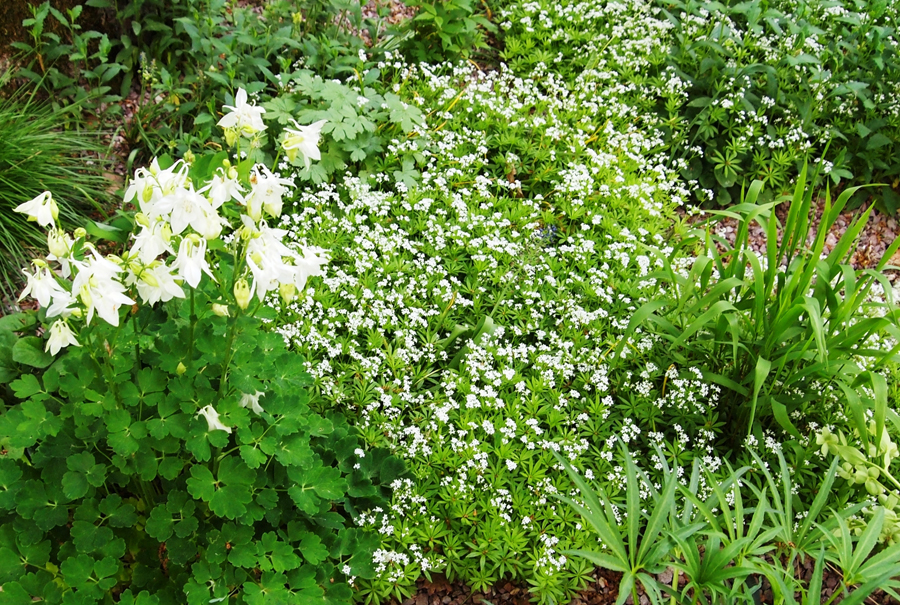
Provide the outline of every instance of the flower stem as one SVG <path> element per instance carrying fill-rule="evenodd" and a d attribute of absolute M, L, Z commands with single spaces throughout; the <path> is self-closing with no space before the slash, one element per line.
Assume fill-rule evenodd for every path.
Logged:
<path fill-rule="evenodd" d="M 190 315 L 189 338 L 188 354 L 187 356 L 188 366 L 192 365 L 194 350 L 194 338 L 195 326 L 198 319 L 195 312 L 195 292 L 194 288 L 190 288 Z"/>
<path fill-rule="evenodd" d="M 236 326 L 239 315 L 237 312 L 234 317 L 230 318 L 228 324 L 228 333 L 226 343 L 226 353 L 222 368 L 222 373 L 220 379 L 216 400 L 217 403 L 223 396 L 225 392 L 225 387 L 227 380 L 227 376 L 230 364 L 234 351 L 234 342 L 236 334 Z"/>

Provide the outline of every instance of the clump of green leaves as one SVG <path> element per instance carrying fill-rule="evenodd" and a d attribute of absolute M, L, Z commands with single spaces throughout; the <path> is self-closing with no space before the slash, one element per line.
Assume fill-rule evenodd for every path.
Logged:
<path fill-rule="evenodd" d="M 658 449 L 656 461 L 666 474 L 659 492 L 650 477 L 641 470 L 626 448 L 621 448 L 626 475 L 625 503 L 614 503 L 607 488 L 592 486 L 557 454 L 557 458 L 579 490 L 577 497 L 557 496 L 585 519 L 599 539 L 599 548 L 566 551 L 568 555 L 588 560 L 601 568 L 622 572 L 617 605 L 624 603 L 629 596 L 638 601 L 638 585 L 652 604 L 759 603 L 763 576 L 769 581 L 776 603 L 797 603 L 798 594 L 803 605 L 821 602 L 825 560 L 843 573 L 841 583 L 825 603 L 849 597 L 858 602 L 880 589 L 897 598 L 900 544 L 878 545 L 877 539 L 885 526 L 886 508 L 874 507 L 869 522 L 853 534 L 848 523 L 863 507 L 862 503 L 837 510 L 825 510 L 825 504 L 836 477 L 837 459 L 829 467 L 811 504 L 797 511 L 794 504 L 794 484 L 783 454 L 777 451 L 778 466 L 771 471 L 752 449 L 754 465 L 732 470 L 721 478 L 714 478 L 695 459 L 688 482 L 680 485 Z M 799 565 L 811 558 L 815 561 L 812 576 L 806 581 L 797 572 Z M 675 570 L 670 585 L 660 582 L 657 575 L 668 567 Z M 696 495 L 705 475 L 712 492 L 705 497 Z M 649 504 L 640 497 L 649 492 Z M 683 500 L 674 498 L 678 490 Z"/>
<path fill-rule="evenodd" d="M 35 597 L 54 604 L 77 595 L 79 602 L 94 604 L 113 592 L 148 603 L 208 603 L 213 597 L 260 604 L 270 599 L 322 599 L 337 603 L 351 599 L 346 577 L 371 575 L 371 554 L 378 540 L 353 527 L 349 517 L 382 501 L 382 482 L 403 469 L 377 451 L 356 463 L 357 440 L 342 417 L 325 418 L 308 410 L 305 386 L 309 383 L 301 357 L 286 350 L 281 337 L 264 330 L 259 319 L 240 318 L 229 388 L 221 399 L 218 376 L 228 356 L 223 344 L 229 320 L 200 311 L 198 327 L 191 331 L 190 304 L 164 309 L 143 308 L 121 330 L 101 322 L 80 333 L 86 345 L 70 350 L 41 373 L 25 373 L 10 384 L 15 402 L 0 418 L 0 438 L 5 450 L 0 462 L 0 557 L 3 561 L 1 602 L 12 603 Z M 28 335 L 13 346 L 13 358 L 26 366 L 44 366 L 53 360 L 31 342 L 38 319 L 33 313 L 19 317 L 15 330 Z M 233 433 L 211 429 L 197 411 L 204 402 L 218 401 L 218 409 L 233 427 Z M 240 390 L 264 389 L 259 404 L 266 412 L 252 416 L 240 404 Z M 195 352 L 183 373 L 176 369 L 191 346 Z M 207 307 L 207 292 L 195 296 L 197 307 Z"/>
<path fill-rule="evenodd" d="M 13 42 L 11 46 L 21 51 L 24 65 L 16 70 L 16 76 L 25 77 L 48 94 L 49 101 L 57 112 L 68 105 L 77 104 L 81 110 L 97 113 L 114 113 L 122 110 L 117 103 L 122 98 L 111 88 L 116 79 L 128 68 L 112 56 L 114 45 L 108 34 L 90 30 L 85 32 L 78 22 L 84 7 L 78 4 L 64 14 L 47 2 L 37 6 L 31 5 L 32 17 L 23 21 L 31 36 L 31 42 Z M 47 20 L 51 15 L 61 27 L 63 36 L 48 30 Z"/>
<path fill-rule="evenodd" d="M 58 307 L 6 317 L 0 324 L 0 373 L 10 381 L 0 422 L 0 563 L 0 604 L 28 601 L 98 603 L 116 593 L 120 602 L 204 604 L 227 600 L 249 604 L 319 600 L 329 603 L 349 603 L 354 579 L 372 577 L 377 537 L 353 525 L 359 515 L 384 504 L 388 484 L 404 472 L 403 464 L 384 450 L 365 449 L 342 415 L 319 415 L 308 407 L 306 361 L 286 347 L 283 337 L 264 326 L 275 314 L 262 304 L 263 293 L 250 309 L 249 262 L 258 270 L 275 262 L 248 244 L 269 231 L 254 195 L 265 194 L 267 215 L 280 215 L 281 202 L 274 187 L 249 178 L 251 160 L 230 167 L 223 153 L 196 158 L 192 167 L 163 158 L 135 177 L 136 201 L 147 214 L 123 215 L 110 224 L 76 232 L 73 239 L 53 225 L 59 274 L 40 259 L 28 285 L 35 298 L 49 292 Z M 100 233 L 120 243 L 139 225 L 142 237 L 160 234 L 161 253 L 142 257 L 138 245 L 102 260 L 88 233 Z M 203 196 L 213 178 L 252 190 L 246 205 L 222 206 L 232 200 L 230 192 L 213 208 Z M 204 239 L 181 220 L 198 205 L 216 213 L 213 231 Z M 173 261 L 175 238 L 179 238 L 180 281 L 176 284 L 164 261 Z M 207 253 L 207 241 L 215 262 L 189 257 L 191 246 Z M 230 219 L 239 225 L 227 242 L 217 238 Z M 286 301 L 297 293 L 292 281 L 280 291 Z M 280 263 L 295 252 L 278 247 Z M 125 293 L 148 303 L 132 305 Z M 131 274 L 120 283 L 113 276 L 123 272 Z M 77 339 L 68 324 L 79 325 Z"/>
<path fill-rule="evenodd" d="M 656 363 L 661 366 L 697 367 L 704 378 L 717 384 L 725 391 L 718 408 L 725 425 L 733 428 L 732 445 L 774 423 L 798 439 L 797 419 L 822 421 L 821 384 L 843 394 L 850 417 L 864 442 L 868 433 L 866 414 L 875 413 L 878 441 L 884 431 L 887 406 L 887 383 L 879 370 L 896 360 L 897 347 L 884 347 L 879 338 L 886 334 L 898 336 L 898 310 L 891 297 L 892 287 L 881 271 L 900 245 L 900 239 L 892 244 L 875 270 L 856 271 L 848 261 L 872 208 L 855 219 L 828 254 L 824 254 L 826 235 L 856 189 L 847 189 L 833 202 L 827 192 L 823 215 L 810 250 L 805 248 L 813 209 L 813 188 L 806 186 L 806 168 L 799 177 L 779 242 L 780 225 L 772 210 L 776 203 L 756 204 L 763 182 L 755 181 L 734 211 L 718 213 L 741 220 L 734 245 L 713 234 L 711 226 L 685 239 L 685 246 L 703 246 L 686 273 L 674 267 L 674 256 L 664 259 L 664 270 L 650 274 L 665 285 L 664 295 L 642 306 L 631 319 L 629 332 L 642 323 L 667 343 L 665 358 Z M 768 235 L 765 256 L 759 256 L 748 245 L 749 222 L 756 220 Z M 617 346 L 620 353 L 626 345 L 625 339 Z M 883 293 L 884 301 L 869 296 Z"/>
<path fill-rule="evenodd" d="M 673 26 L 671 50 L 660 68 L 683 77 L 687 94 L 680 103 L 672 97 L 661 115 L 680 114 L 668 136 L 676 148 L 700 144 L 706 153 L 691 160 L 690 176 L 711 189 L 715 183 L 724 190 L 717 193 L 718 204 L 728 203 L 739 192 L 741 184 L 757 178 L 778 193 L 796 176 L 809 148 L 821 150 L 822 143 L 832 140 L 828 177 L 835 183 L 848 179 L 856 183 L 887 183 L 878 196 L 887 210 L 894 213 L 900 202 L 894 183 L 900 174 L 897 152 L 900 141 L 900 123 L 891 108 L 897 101 L 893 84 L 900 72 L 897 12 L 889 3 L 817 2 L 801 6 L 788 2 L 764 3 L 746 2 L 727 7 L 717 2 L 666 2 L 658 3 Z M 770 36 L 785 39 L 773 54 Z M 858 206 L 871 192 L 861 190 L 854 200 Z"/>
<path fill-rule="evenodd" d="M 379 93 L 375 87 L 381 71 L 373 68 L 363 73 L 358 80 L 345 83 L 324 79 L 307 70 L 300 71 L 293 75 L 287 91 L 263 105 L 266 109 L 265 119 L 276 122 L 282 126 L 291 126 L 293 120 L 303 123 L 328 120 L 321 132 L 327 135 L 327 143 L 321 149 L 322 158 L 320 162 L 298 169 L 297 174 L 301 179 L 319 183 L 327 181 L 352 165 L 364 176 L 371 173 L 406 171 L 397 178 L 412 187 L 420 174 L 413 167 L 426 161 L 421 151 L 427 143 L 418 137 L 426 127 L 422 111 L 393 92 Z M 386 144 L 394 139 L 415 139 L 414 148 L 395 157 L 385 154 Z M 304 161 L 298 158 L 295 165 L 302 166 Z"/>
<path fill-rule="evenodd" d="M 404 41 L 404 49 L 414 60 L 436 62 L 463 58 L 468 58 L 474 52 L 487 47 L 485 32 L 496 32 L 496 27 L 483 13 L 479 13 L 479 8 L 475 0 L 405 0 L 407 6 L 418 8 L 416 16 L 407 24 L 407 28 L 415 33 Z"/>

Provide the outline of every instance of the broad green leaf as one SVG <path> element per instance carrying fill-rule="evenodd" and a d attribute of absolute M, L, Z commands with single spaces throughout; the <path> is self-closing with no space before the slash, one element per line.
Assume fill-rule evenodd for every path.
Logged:
<path fill-rule="evenodd" d="M 34 337 L 27 337 L 17 340 L 12 349 L 12 359 L 16 362 L 25 365 L 38 368 L 47 368 L 53 361 L 55 357 L 44 351 L 43 343 L 40 338 Z"/>

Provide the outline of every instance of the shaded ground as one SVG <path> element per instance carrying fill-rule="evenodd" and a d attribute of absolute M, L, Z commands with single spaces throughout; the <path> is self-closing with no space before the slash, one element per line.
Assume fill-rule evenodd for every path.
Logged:
<path fill-rule="evenodd" d="M 400 603 L 392 599 L 388 605 L 530 605 L 530 596 L 527 589 L 510 582 L 505 582 L 484 593 L 474 592 L 462 582 L 449 582 L 440 574 L 434 574 L 432 583 L 420 578 L 417 584 L 418 588 L 416 594 Z M 592 574 L 594 579 L 566 605 L 613 605 L 618 597 L 618 585 L 621 577 L 620 573 L 599 569 Z M 826 570 L 821 597 L 822 602 L 827 601 L 841 583 L 841 574 L 835 570 Z M 864 603 L 871 605 L 896 605 L 900 603 L 880 590 L 865 599 Z M 767 582 L 764 581 L 759 603 L 772 603 L 774 598 Z M 673 579 L 672 571 L 668 570 L 656 578 L 669 586 Z M 807 580 L 812 572 L 812 560 L 803 569 L 802 576 Z M 649 605 L 649 598 L 641 593 L 638 605 Z M 625 604 L 633 605 L 633 600 L 629 596 Z M 683 588 L 685 582 L 681 577 L 679 585 Z M 842 599 L 838 596 L 833 603 L 840 603 Z"/>

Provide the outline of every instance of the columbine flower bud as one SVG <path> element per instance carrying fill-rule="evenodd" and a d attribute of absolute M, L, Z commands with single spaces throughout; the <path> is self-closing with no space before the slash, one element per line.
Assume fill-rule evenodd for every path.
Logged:
<path fill-rule="evenodd" d="M 242 278 L 235 283 L 234 290 L 234 294 L 237 304 L 241 310 L 245 310 L 248 308 L 251 297 L 252 296 L 250 287 L 247 281 Z"/>
<path fill-rule="evenodd" d="M 279 293 L 284 304 L 287 304 L 294 300 L 296 293 L 296 287 L 294 283 L 290 282 L 286 282 L 279 285 Z"/>
<path fill-rule="evenodd" d="M 151 287 L 156 288 L 160 286 L 159 282 L 152 272 L 145 270 L 140 273 L 140 279 Z"/>
<path fill-rule="evenodd" d="M 256 238 L 260 236 L 260 232 L 257 230 L 252 228 L 245 225 L 240 229 L 239 233 L 242 240 L 248 241 L 252 239 Z"/>
<path fill-rule="evenodd" d="M 214 302 L 211 307 L 214 314 L 220 317 L 229 317 L 230 313 L 227 305 L 219 304 Z"/>
<path fill-rule="evenodd" d="M 231 165 L 228 169 L 227 176 L 230 180 L 236 180 L 239 176 L 238 172 L 236 168 L 232 166 Z"/>
<path fill-rule="evenodd" d="M 149 228 L 151 224 L 148 217 L 142 212 L 137 212 L 134 217 L 137 224 Z"/>
<path fill-rule="evenodd" d="M 177 375 L 183 375 L 187 370 L 186 366 L 181 362 L 179 362 L 179 363 L 175 370 Z"/>
<path fill-rule="evenodd" d="M 882 494 L 884 490 L 880 483 L 873 479 L 865 480 L 865 488 L 868 493 L 873 496 L 878 496 Z"/>
<path fill-rule="evenodd" d="M 52 217 L 54 221 L 58 221 L 59 211 L 58 205 L 51 196 L 49 204 Z"/>
<path fill-rule="evenodd" d="M 191 164 L 195 161 L 196 157 L 191 150 L 187 150 L 184 155 L 183 158 L 186 163 L 190 165 Z"/>
<path fill-rule="evenodd" d="M 58 258 L 63 258 L 69 255 L 69 248 L 66 233 L 58 229 L 53 229 L 48 234 L 48 249 L 52 255 Z"/>
<path fill-rule="evenodd" d="M 76 239 L 86 238 L 87 233 L 85 229 L 81 227 L 79 227 L 74 230 L 73 234 Z"/>
<path fill-rule="evenodd" d="M 80 293 L 80 298 L 82 302 L 86 307 L 91 308 L 93 305 L 92 296 L 90 291 L 89 284 L 86 284 L 81 287 Z"/>

